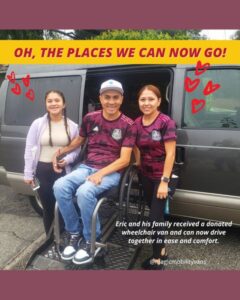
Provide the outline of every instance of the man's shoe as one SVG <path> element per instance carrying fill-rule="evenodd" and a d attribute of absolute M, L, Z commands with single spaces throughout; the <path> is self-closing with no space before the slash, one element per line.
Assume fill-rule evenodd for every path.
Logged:
<path fill-rule="evenodd" d="M 68 245 L 66 246 L 61 254 L 61 258 L 64 260 L 71 260 L 74 256 L 78 249 L 82 238 L 80 234 L 70 234 Z"/>
<path fill-rule="evenodd" d="M 91 247 L 91 243 L 89 241 L 85 241 L 81 243 L 80 248 L 74 256 L 72 261 L 73 261 L 74 264 L 80 265 L 84 264 L 88 264 L 92 262 L 93 262 L 94 257 L 98 254 L 101 249 L 100 247 L 96 248 L 95 251 L 93 255 L 90 254 Z"/>
<path fill-rule="evenodd" d="M 156 263 L 153 259 L 153 257 L 151 257 L 147 259 L 141 264 L 143 265 L 141 265 L 143 269 L 148 270 L 164 270 L 164 265 L 160 263 L 161 264 Z"/>

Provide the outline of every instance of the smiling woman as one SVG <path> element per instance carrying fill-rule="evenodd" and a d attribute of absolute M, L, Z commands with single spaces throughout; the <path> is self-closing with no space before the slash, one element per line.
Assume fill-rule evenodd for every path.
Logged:
<path fill-rule="evenodd" d="M 55 173 L 52 166 L 52 157 L 58 148 L 69 144 L 71 140 L 78 135 L 78 125 L 66 118 L 66 103 L 64 95 L 61 91 L 55 90 L 49 90 L 45 96 L 45 102 L 47 113 L 42 117 L 35 120 L 30 127 L 27 137 L 26 143 L 25 154 L 24 180 L 26 184 L 31 185 L 34 189 L 35 185 L 35 182 L 38 181 L 40 186 L 38 192 L 43 208 L 43 218 L 46 235 L 50 229 L 53 219 L 55 202 L 55 198 L 53 194 L 52 187 L 56 179 L 57 179 L 69 171 L 68 165 L 74 161 L 78 154 L 78 151 L 73 152 L 59 161 L 59 165 L 62 169 L 61 173 Z"/>
<path fill-rule="evenodd" d="M 62 118 L 62 111 L 64 110 L 65 106 L 65 100 L 64 95 L 60 92 L 51 91 L 46 94 L 46 108 L 47 110 L 50 114 L 51 118 L 57 120 L 61 120 Z"/>
<path fill-rule="evenodd" d="M 168 197 L 172 197 L 174 193 L 172 171 L 175 159 L 176 139 L 176 123 L 168 116 L 159 111 L 159 107 L 161 103 L 161 93 L 157 86 L 151 85 L 145 85 L 140 90 L 138 94 L 138 100 L 139 108 L 143 115 L 136 119 L 137 133 L 135 152 L 137 164 L 140 168 L 143 191 L 145 200 L 148 204 L 150 209 L 150 220 L 152 230 L 156 229 L 156 224 L 160 223 L 164 223 L 164 212 Z M 165 247 L 165 234 L 160 234 L 166 230 L 163 225 L 160 230 L 155 230 L 153 236 L 155 241 L 152 246 L 153 250 L 153 256 L 143 262 L 142 266 L 144 269 L 163 270 L 162 260 L 167 258 Z"/>

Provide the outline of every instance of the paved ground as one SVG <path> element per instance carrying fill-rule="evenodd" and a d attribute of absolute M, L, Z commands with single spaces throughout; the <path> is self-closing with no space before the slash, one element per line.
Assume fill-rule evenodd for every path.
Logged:
<path fill-rule="evenodd" d="M 11 188 L 0 185 L 0 269 L 23 269 L 27 259 L 33 251 L 44 240 L 45 236 L 43 229 L 42 219 L 35 213 L 26 197 L 16 195 Z M 229 228 L 224 236 L 219 236 L 217 244 L 202 245 L 184 244 L 172 244 L 168 245 L 169 259 L 165 266 L 166 270 L 240 270 L 240 239 L 239 228 Z M 134 268 L 135 269 L 141 269 L 141 262 L 149 256 L 151 252 L 151 246 L 143 246 Z M 179 239 L 187 237 L 178 236 Z M 176 217 L 174 220 L 179 221 Z"/>
<path fill-rule="evenodd" d="M 197 245 L 189 244 L 185 245 L 181 244 L 168 245 L 167 250 L 169 254 L 169 259 L 163 263 L 165 263 L 165 270 L 240 270 L 240 228 L 232 228 L 228 229 L 225 236 L 218 239 L 219 244 Z M 147 258 L 151 252 L 151 246 L 147 246 L 145 245 L 142 249 L 138 258 L 135 265 L 134 269 L 140 269 L 141 262 Z M 184 238 L 183 236 L 179 236 L 178 239 Z"/>
<path fill-rule="evenodd" d="M 11 188 L 0 185 L 0 269 L 11 269 L 24 264 L 23 257 L 26 257 L 30 253 L 37 243 L 44 239 L 42 219 L 35 213 L 26 197 L 16 195 Z"/>

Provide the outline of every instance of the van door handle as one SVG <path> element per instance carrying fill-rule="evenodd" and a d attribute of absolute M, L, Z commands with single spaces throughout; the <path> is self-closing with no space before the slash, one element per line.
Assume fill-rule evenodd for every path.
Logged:
<path fill-rule="evenodd" d="M 176 149 L 176 153 L 175 164 L 178 165 L 183 165 L 185 161 L 185 148 L 183 147 L 177 146 Z"/>
<path fill-rule="evenodd" d="M 184 162 L 176 162 L 175 160 L 175 164 L 178 165 L 184 165 Z"/>

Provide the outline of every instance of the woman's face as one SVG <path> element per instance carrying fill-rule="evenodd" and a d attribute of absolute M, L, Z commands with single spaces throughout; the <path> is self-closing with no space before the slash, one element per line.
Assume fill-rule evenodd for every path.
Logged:
<path fill-rule="evenodd" d="M 139 108 L 144 115 L 151 115 L 157 112 L 161 102 L 161 98 L 158 98 L 155 93 L 150 90 L 146 89 L 141 93 L 141 94 L 138 100 L 139 106 Z"/>
<path fill-rule="evenodd" d="M 46 108 L 50 115 L 55 116 L 61 115 L 63 114 L 63 110 L 65 107 L 65 105 L 61 96 L 57 93 L 52 92 L 50 93 L 49 93 L 46 99 Z"/>

